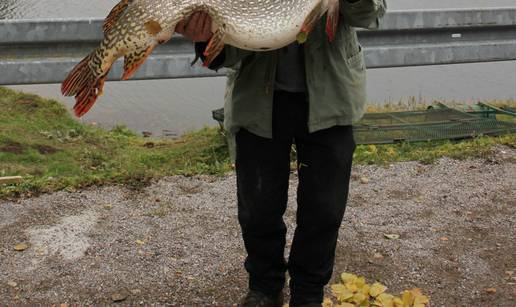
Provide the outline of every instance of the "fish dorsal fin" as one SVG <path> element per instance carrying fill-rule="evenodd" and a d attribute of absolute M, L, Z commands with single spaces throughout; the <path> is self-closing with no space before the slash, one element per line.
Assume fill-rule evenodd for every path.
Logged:
<path fill-rule="evenodd" d="M 103 26 L 103 32 L 106 33 L 111 29 L 118 20 L 122 14 L 133 0 L 121 0 L 111 11 L 105 20 Z"/>

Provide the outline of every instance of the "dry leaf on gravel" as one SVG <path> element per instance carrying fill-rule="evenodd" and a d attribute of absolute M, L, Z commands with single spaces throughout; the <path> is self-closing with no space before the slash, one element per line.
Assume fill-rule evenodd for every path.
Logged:
<path fill-rule="evenodd" d="M 372 297 L 376 297 L 383 293 L 387 290 L 387 287 L 377 282 L 370 287 L 369 293 Z"/>
<path fill-rule="evenodd" d="M 29 248 L 29 245 L 26 243 L 22 243 L 15 245 L 14 250 L 19 251 L 24 251 Z"/>
<path fill-rule="evenodd" d="M 136 240 L 136 242 L 135 240 L 136 244 L 140 245 L 144 245 L 146 243 L 144 241 L 140 240 Z"/>
<path fill-rule="evenodd" d="M 333 306 L 333 302 L 330 300 L 326 298 L 326 300 L 325 298 L 322 304 L 322 307 L 331 307 Z"/>

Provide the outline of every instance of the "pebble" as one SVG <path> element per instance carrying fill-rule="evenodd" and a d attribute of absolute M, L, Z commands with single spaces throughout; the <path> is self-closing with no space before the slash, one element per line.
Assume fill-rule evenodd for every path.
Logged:
<path fill-rule="evenodd" d="M 375 253 L 373 256 L 374 259 L 378 259 L 379 260 L 384 259 L 384 256 L 383 255 L 379 253 Z"/>
<path fill-rule="evenodd" d="M 125 291 L 122 291 L 114 293 L 111 296 L 112 301 L 115 302 L 120 302 L 126 300 L 128 296 L 128 293 Z"/>

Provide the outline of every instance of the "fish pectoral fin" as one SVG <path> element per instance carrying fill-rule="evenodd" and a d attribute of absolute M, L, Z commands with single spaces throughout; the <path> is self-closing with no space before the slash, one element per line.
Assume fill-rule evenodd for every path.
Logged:
<path fill-rule="evenodd" d="M 156 46 L 151 45 L 144 49 L 138 50 L 134 52 L 124 56 L 124 72 L 121 79 L 126 80 L 132 77 L 138 68 L 145 62 L 148 57 L 152 52 Z"/>
<path fill-rule="evenodd" d="M 103 32 L 106 33 L 113 28 L 114 24 L 118 21 L 120 17 L 127 8 L 129 5 L 133 0 L 123 0 L 117 4 L 111 11 L 105 20 L 103 26 Z"/>
<path fill-rule="evenodd" d="M 224 47 L 224 40 L 226 33 L 223 27 L 219 27 L 213 35 L 208 44 L 203 54 L 205 58 L 203 65 L 204 67 L 208 67 L 215 58 L 220 54 Z"/>
<path fill-rule="evenodd" d="M 305 43 L 308 37 L 308 34 L 312 31 L 320 17 L 321 17 L 322 11 L 322 1 L 320 1 L 316 6 L 308 15 L 305 19 L 300 31 L 297 36 L 297 42 L 300 44 Z"/>
<path fill-rule="evenodd" d="M 326 24 L 326 31 L 329 41 L 331 42 L 334 40 L 338 25 L 339 21 L 340 13 L 339 5 L 339 0 L 331 0 L 333 1 L 329 1 Z"/>

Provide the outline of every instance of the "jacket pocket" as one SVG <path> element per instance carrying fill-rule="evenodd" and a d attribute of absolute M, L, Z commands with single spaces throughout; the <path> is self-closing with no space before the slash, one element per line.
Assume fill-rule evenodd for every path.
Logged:
<path fill-rule="evenodd" d="M 355 52 L 346 58 L 346 62 L 349 67 L 355 68 L 364 69 L 363 50 L 361 46 L 362 45 L 358 45 L 357 50 L 357 52 Z"/>

